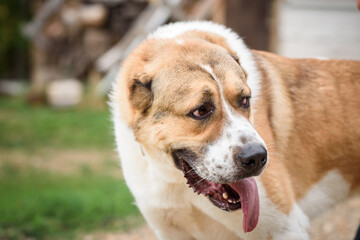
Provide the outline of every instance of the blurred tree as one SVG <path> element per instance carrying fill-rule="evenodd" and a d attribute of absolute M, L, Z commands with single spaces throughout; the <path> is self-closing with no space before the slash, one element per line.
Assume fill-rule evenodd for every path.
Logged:
<path fill-rule="evenodd" d="M 21 27 L 26 21 L 30 19 L 30 9 L 29 4 L 31 0 L 1 0 L 0 3 L 0 78 L 27 78 L 29 74 L 29 44 L 25 37 L 21 34 Z"/>

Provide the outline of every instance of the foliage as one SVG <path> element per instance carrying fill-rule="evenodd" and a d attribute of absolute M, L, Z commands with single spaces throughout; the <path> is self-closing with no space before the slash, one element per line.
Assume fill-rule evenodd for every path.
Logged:
<path fill-rule="evenodd" d="M 0 3 L 0 77 L 11 78 L 22 78 L 27 77 L 29 69 L 29 64 L 28 60 L 29 56 L 29 45 L 28 41 L 21 32 L 21 28 L 30 18 L 30 10 L 29 6 L 30 0 L 1 0 Z"/>

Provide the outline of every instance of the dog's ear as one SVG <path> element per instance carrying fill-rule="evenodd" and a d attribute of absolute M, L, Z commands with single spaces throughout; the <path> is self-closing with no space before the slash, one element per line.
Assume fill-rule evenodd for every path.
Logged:
<path fill-rule="evenodd" d="M 215 44 L 217 44 L 224 48 L 235 61 L 241 66 L 239 58 L 237 55 L 237 53 L 230 48 L 227 44 L 228 43 L 222 42 L 218 42 Z"/>
<path fill-rule="evenodd" d="M 240 63 L 240 60 L 238 56 L 235 51 L 232 50 L 226 45 L 221 46 L 224 47 L 232 58 L 235 60 L 241 69 L 243 74 L 244 74 L 244 79 L 247 79 L 247 73 Z"/>
<path fill-rule="evenodd" d="M 240 61 L 238 55 L 237 57 L 237 53 L 232 49 L 231 49 L 226 40 L 224 37 L 211 33 L 207 33 L 193 32 L 192 35 L 198 35 L 198 36 L 206 41 L 224 48 L 229 54 L 239 65 L 241 67 Z"/>
<path fill-rule="evenodd" d="M 228 50 L 229 53 L 232 58 L 240 65 L 240 62 L 239 58 L 236 53 L 230 50 Z"/>
<path fill-rule="evenodd" d="M 129 90 L 130 90 L 129 100 L 133 108 L 142 112 L 145 112 L 151 107 L 153 99 L 152 86 L 152 78 L 149 76 L 145 74 L 140 74 L 133 78 L 130 82 Z"/>

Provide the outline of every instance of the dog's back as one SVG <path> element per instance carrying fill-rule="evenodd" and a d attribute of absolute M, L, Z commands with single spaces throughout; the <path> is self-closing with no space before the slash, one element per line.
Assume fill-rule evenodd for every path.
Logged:
<path fill-rule="evenodd" d="M 263 52 L 254 52 L 255 57 L 262 75 L 263 96 L 260 111 L 254 118 L 261 124 L 256 126 L 268 128 L 271 133 L 266 141 L 270 148 L 271 158 L 281 163 L 280 171 L 272 168 L 277 166 L 269 164 L 268 169 L 263 176 L 265 185 L 271 177 L 266 175 L 276 171 L 284 179 L 290 179 L 290 181 L 283 181 L 293 194 L 293 199 L 287 199 L 285 202 L 300 201 L 308 216 L 317 216 L 320 212 L 344 197 L 350 192 L 359 188 L 360 180 L 360 91 L 360 62 L 343 60 L 290 59 Z M 321 191 L 327 192 L 331 195 L 321 195 Z M 279 198 L 273 200 L 283 202 Z M 275 188 L 268 184 L 269 189 Z M 320 184 L 323 189 L 319 189 Z"/>

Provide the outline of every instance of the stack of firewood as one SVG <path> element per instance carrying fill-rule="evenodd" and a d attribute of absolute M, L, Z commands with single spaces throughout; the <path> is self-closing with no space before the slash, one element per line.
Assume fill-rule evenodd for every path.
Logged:
<path fill-rule="evenodd" d="M 102 76 L 113 69 L 132 49 L 136 45 L 142 41 L 147 34 L 159 26 L 170 21 L 201 19 L 211 19 L 219 22 L 223 21 L 225 14 L 223 10 L 225 0 L 87 0 L 35 0 L 34 4 L 35 12 L 33 20 L 25 26 L 24 32 L 33 41 L 32 56 L 32 99 L 41 100 L 45 97 L 53 96 L 54 86 L 58 86 L 60 92 L 67 88 L 61 87 L 61 81 L 71 79 L 76 82 L 98 84 Z M 57 94 L 57 99 L 61 99 L 61 95 Z M 49 83 L 56 81 L 55 85 Z M 48 102 L 55 102 L 50 99 Z M 64 96 L 68 96 L 65 92 Z"/>
<path fill-rule="evenodd" d="M 47 1 L 38 1 L 35 14 L 33 21 L 26 26 L 24 30 L 33 42 L 32 59 L 32 89 L 33 95 L 38 96 L 43 94 L 47 86 L 51 81 L 72 78 L 74 78 L 86 81 L 96 59 L 98 58 L 120 39 L 131 25 L 132 21 L 141 13 L 148 3 L 147 1 L 131 1 L 117 0 L 105 1 L 75 0 L 71 1 L 59 0 L 49 0 Z"/>

